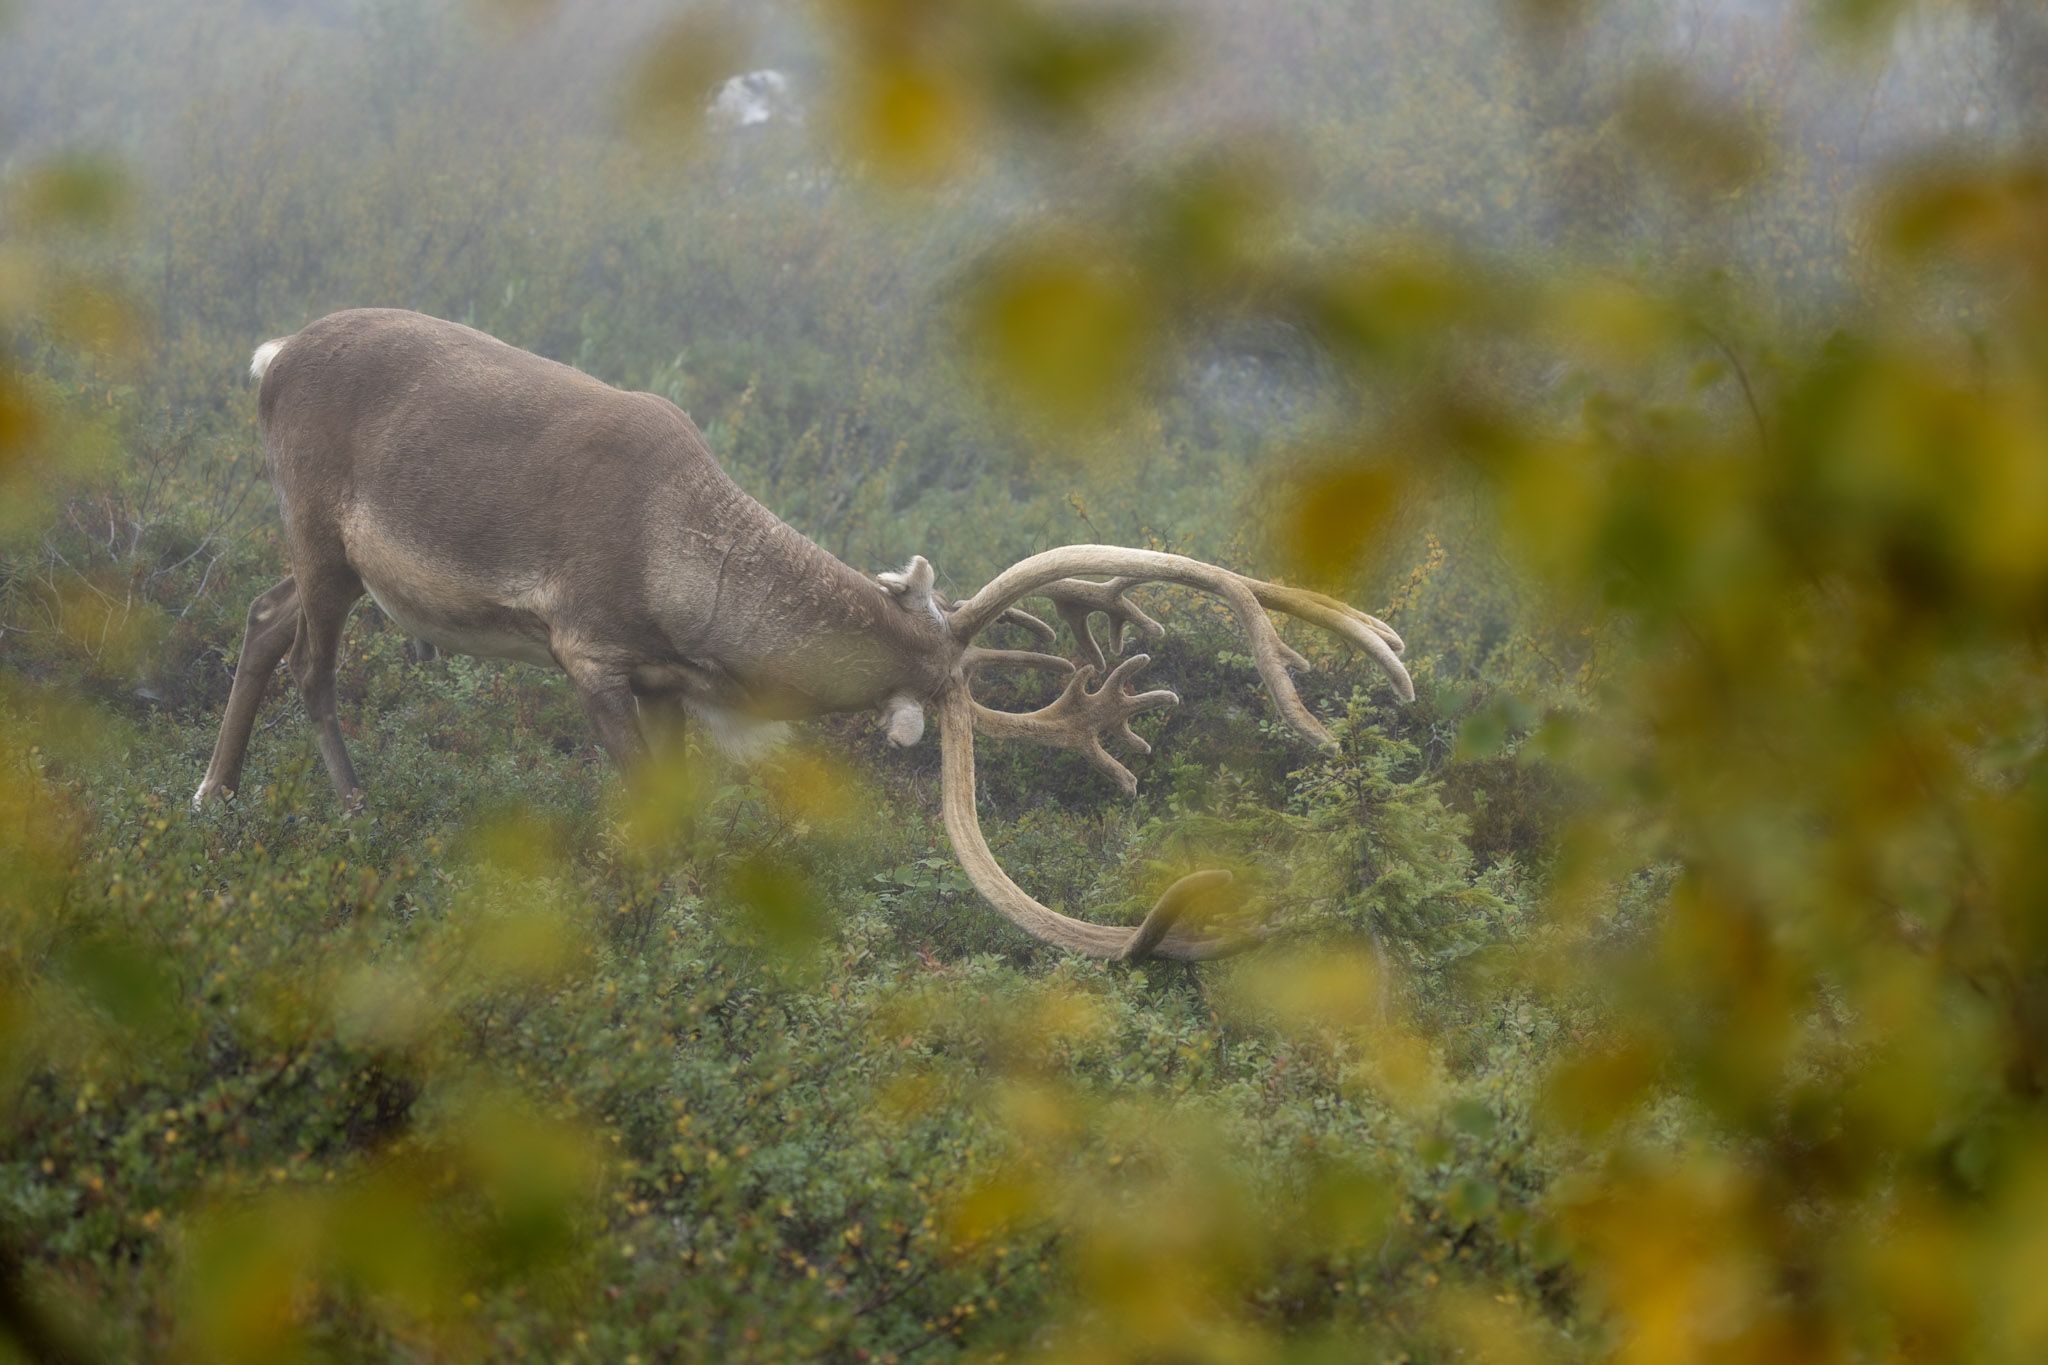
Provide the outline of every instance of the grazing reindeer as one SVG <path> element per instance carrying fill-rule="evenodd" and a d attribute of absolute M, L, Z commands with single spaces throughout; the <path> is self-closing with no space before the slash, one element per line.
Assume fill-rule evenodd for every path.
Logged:
<path fill-rule="evenodd" d="M 1131 793 L 1136 779 L 1100 745 L 1103 732 L 1147 753 L 1129 719 L 1178 700 L 1172 692 L 1126 690 L 1148 657 L 1138 654 L 1109 669 L 1091 619 L 1106 616 L 1112 654 L 1130 626 L 1157 640 L 1164 631 L 1125 596 L 1139 582 L 1175 583 L 1217 595 L 1232 609 L 1279 711 L 1301 735 L 1327 747 L 1331 739 L 1299 699 L 1286 671 L 1307 663 L 1281 641 L 1265 611 L 1282 611 L 1342 636 L 1375 657 L 1405 700 L 1414 696 L 1392 629 L 1328 596 L 1266 583 L 1177 555 L 1087 544 L 1054 549 L 1016 563 L 964 603 L 943 600 L 925 559 L 870 579 L 832 556 L 747 496 L 720 468 L 689 418 L 661 397 L 623 391 L 463 326 L 393 309 L 337 312 L 254 352 L 260 423 L 286 532 L 292 575 L 254 600 L 215 752 L 193 803 L 236 788 L 264 688 L 287 653 L 332 784 L 351 813 L 364 799 L 337 721 L 334 666 L 345 617 L 365 590 L 406 631 L 447 651 L 557 665 L 569 676 L 606 751 L 629 771 L 644 752 L 640 712 L 680 706 L 704 719 L 728 747 L 788 718 L 874 709 L 898 746 L 919 741 L 928 704 L 939 708 L 945 826 L 974 885 L 1000 912 L 1038 938 L 1102 958 L 1209 958 L 1250 945 L 1256 936 L 1207 936 L 1176 924 L 1191 898 L 1229 876 L 1199 871 L 1173 884 L 1136 930 L 1072 920 L 1032 900 L 996 864 L 975 814 L 974 733 L 1073 748 Z M 991 710 L 970 695 L 976 674 L 999 667 L 1071 673 L 1059 699 L 1028 715 Z M 1050 643 L 1056 631 L 1016 605 L 1026 597 L 1047 600 L 1072 629 L 1082 658 L 976 646 L 975 638 L 1000 620 L 1023 626 Z"/>

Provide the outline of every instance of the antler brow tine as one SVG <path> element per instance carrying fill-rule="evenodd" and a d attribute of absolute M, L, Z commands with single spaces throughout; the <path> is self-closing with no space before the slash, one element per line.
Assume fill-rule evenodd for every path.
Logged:
<path fill-rule="evenodd" d="M 977 891 L 1004 916 L 1040 940 L 1108 960 L 1132 961 L 1147 957 L 1202 961 L 1243 952 L 1263 942 L 1263 933 L 1208 935 L 1191 932 L 1178 922 L 1197 897 L 1230 881 L 1228 872 L 1208 871 L 1191 874 L 1170 885 L 1138 928 L 1098 925 L 1063 915 L 1034 900 L 1011 880 L 993 856 L 981 832 L 975 807 L 976 789 L 973 747 L 974 705 L 964 683 L 957 682 L 941 694 L 939 703 L 942 755 L 942 805 L 945 824 L 955 852 Z"/>
<path fill-rule="evenodd" d="M 1098 670 L 1086 663 L 1077 669 L 1059 698 L 1036 712 L 1021 714 L 995 710 L 973 702 L 974 728 L 992 738 L 1018 740 L 1074 749 L 1117 782 L 1127 795 L 1135 795 L 1138 782 L 1133 774 L 1104 750 L 1097 735 L 1114 731 L 1125 744 L 1140 753 L 1149 753 L 1150 745 L 1129 728 L 1130 719 L 1145 712 L 1177 704 L 1180 698 L 1168 689 L 1136 694 L 1126 691 L 1126 683 L 1149 662 L 1149 656 L 1140 654 L 1121 662 L 1093 693 L 1086 689 Z"/>

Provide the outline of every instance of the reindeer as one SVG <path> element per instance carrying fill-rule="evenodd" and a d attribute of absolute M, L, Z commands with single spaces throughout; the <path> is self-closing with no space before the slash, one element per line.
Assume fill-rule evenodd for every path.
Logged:
<path fill-rule="evenodd" d="M 790 719 L 873 709 L 896 746 L 918 743 L 931 705 L 940 717 L 943 822 L 974 887 L 1002 914 L 1039 939 L 1103 959 L 1209 959 L 1256 944 L 1259 934 L 1204 934 L 1178 922 L 1192 900 L 1229 879 L 1227 871 L 1195 872 L 1171 885 L 1136 929 L 1087 923 L 1046 908 L 1015 885 L 990 853 L 976 817 L 974 734 L 1074 749 L 1131 794 L 1137 781 L 1100 743 L 1104 733 L 1148 754 L 1130 719 L 1179 701 L 1172 691 L 1129 689 L 1149 657 L 1138 653 L 1110 667 L 1092 622 L 1106 618 L 1110 654 L 1120 656 L 1127 627 L 1157 641 L 1164 631 L 1126 595 L 1140 583 L 1178 584 L 1218 596 L 1232 610 L 1279 712 L 1302 737 L 1327 748 L 1332 740 L 1298 697 L 1287 670 L 1308 666 L 1278 635 L 1266 611 L 1282 612 L 1339 635 L 1375 658 L 1405 701 L 1415 695 L 1392 628 L 1338 600 L 1168 553 L 1071 544 L 1023 559 L 962 603 L 945 600 L 924 557 L 870 578 L 826 552 L 742 491 L 717 463 L 689 417 L 662 397 L 622 390 L 456 323 L 392 309 L 337 312 L 254 352 L 260 421 L 293 572 L 253 601 L 217 744 L 193 805 L 236 789 L 263 691 L 287 654 L 335 792 L 351 815 L 364 805 L 337 716 L 334 667 L 345 618 L 365 591 L 402 629 L 442 650 L 558 666 L 570 679 L 604 749 L 629 775 L 647 752 L 640 720 L 689 711 L 727 748 L 754 748 Z M 992 669 L 1036 669 L 1070 676 L 1056 701 L 1030 714 L 996 711 L 973 699 L 975 677 Z M 1042 598 L 1072 630 L 1079 658 L 975 644 L 998 621 L 1021 626 L 1050 646 L 1058 632 L 1018 603 Z"/>

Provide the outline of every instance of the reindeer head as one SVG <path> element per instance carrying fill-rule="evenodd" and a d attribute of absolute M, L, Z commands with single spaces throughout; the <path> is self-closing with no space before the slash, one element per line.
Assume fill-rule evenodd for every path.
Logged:
<path fill-rule="evenodd" d="M 913 627 L 912 638 L 928 637 L 932 650 L 942 661 L 934 679 L 942 691 L 952 674 L 954 661 L 962 648 L 954 642 L 948 621 L 934 588 L 936 574 L 931 564 L 922 555 L 914 555 L 902 571 L 877 574 L 877 580 L 893 598 L 897 607 L 907 614 Z M 908 747 L 919 742 L 925 730 L 924 703 L 930 695 L 914 688 L 894 691 L 879 707 L 888 739 L 897 746 Z"/>

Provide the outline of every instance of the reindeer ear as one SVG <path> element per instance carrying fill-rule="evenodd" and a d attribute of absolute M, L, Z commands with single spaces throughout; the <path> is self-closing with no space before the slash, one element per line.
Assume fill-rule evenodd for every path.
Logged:
<path fill-rule="evenodd" d="M 933 586 L 935 582 L 935 572 L 929 561 L 917 554 L 901 572 L 885 572 L 877 575 L 878 581 L 897 598 L 898 602 L 905 610 L 923 614 L 933 611 Z"/>

